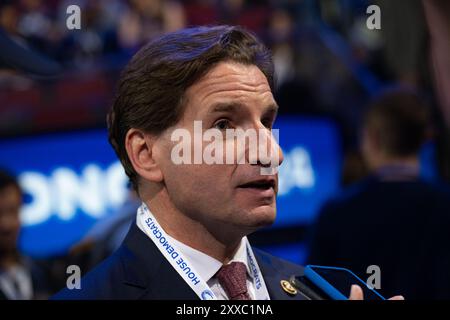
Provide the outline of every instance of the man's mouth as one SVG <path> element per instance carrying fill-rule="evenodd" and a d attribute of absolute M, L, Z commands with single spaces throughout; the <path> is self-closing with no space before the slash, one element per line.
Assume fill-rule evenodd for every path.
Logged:
<path fill-rule="evenodd" d="M 267 190 L 273 188 L 271 189 L 275 190 L 276 184 L 275 179 L 260 179 L 262 180 L 257 180 L 249 182 L 243 184 L 238 186 L 240 188 L 248 189 L 252 189 Z"/>

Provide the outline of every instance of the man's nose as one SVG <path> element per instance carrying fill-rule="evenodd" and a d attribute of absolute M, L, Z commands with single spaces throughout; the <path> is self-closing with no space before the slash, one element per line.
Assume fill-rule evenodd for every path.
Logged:
<path fill-rule="evenodd" d="M 283 153 L 281 148 L 278 142 L 279 137 L 279 133 L 278 129 L 269 130 L 269 129 L 263 126 L 258 126 L 256 130 L 257 130 L 257 136 L 258 140 L 257 147 L 257 152 L 252 152 L 247 149 L 247 154 L 249 162 L 253 165 L 258 165 L 264 167 L 271 167 L 275 168 L 281 165 L 284 159 Z"/>

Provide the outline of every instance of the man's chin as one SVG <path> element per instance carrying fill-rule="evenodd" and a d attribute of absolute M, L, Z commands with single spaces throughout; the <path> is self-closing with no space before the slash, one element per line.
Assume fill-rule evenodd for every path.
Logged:
<path fill-rule="evenodd" d="M 271 225 L 275 222 L 276 214 L 276 210 L 273 206 L 269 205 L 263 205 L 252 209 L 248 214 L 248 217 L 254 227 L 258 229 L 264 227 L 266 227 Z"/>

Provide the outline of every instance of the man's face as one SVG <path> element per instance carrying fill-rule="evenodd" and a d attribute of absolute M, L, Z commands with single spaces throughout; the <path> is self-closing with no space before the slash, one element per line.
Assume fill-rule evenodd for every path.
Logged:
<path fill-rule="evenodd" d="M 165 131 L 159 140 L 163 142 L 164 158 L 168 161 L 162 161 L 161 167 L 166 188 L 171 201 L 179 211 L 206 226 L 211 231 L 217 234 L 231 232 L 243 236 L 259 228 L 273 223 L 276 215 L 276 195 L 278 184 L 278 174 L 261 175 L 261 164 L 249 164 L 249 153 L 247 148 L 241 155 L 235 148 L 234 163 L 212 164 L 175 164 L 171 159 L 171 153 L 177 142 L 171 140 L 171 135 L 175 129 L 186 128 L 194 138 L 194 121 L 201 121 L 203 132 L 214 127 L 223 133 L 223 146 L 232 146 L 235 139 L 226 139 L 226 129 L 256 130 L 257 133 L 265 135 L 268 149 L 272 148 L 272 153 L 267 152 L 272 158 L 277 157 L 279 163 L 283 162 L 281 150 L 271 135 L 271 128 L 276 116 L 277 106 L 266 77 L 255 65 L 246 65 L 229 62 L 221 62 L 196 83 L 189 87 L 185 94 L 186 102 L 183 118 L 174 126 Z M 200 148 L 203 152 L 211 142 L 203 141 Z M 237 164 L 238 157 L 246 157 L 245 164 Z M 192 153 L 196 146 L 192 145 Z"/>
<path fill-rule="evenodd" d="M 15 186 L 8 186 L 0 190 L 0 252 L 11 251 L 15 250 L 16 246 L 17 239 L 19 232 L 20 228 L 20 224 L 19 213 L 22 201 L 20 193 Z"/>

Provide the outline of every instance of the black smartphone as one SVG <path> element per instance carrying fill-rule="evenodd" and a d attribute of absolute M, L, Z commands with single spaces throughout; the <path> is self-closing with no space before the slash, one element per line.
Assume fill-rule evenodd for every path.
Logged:
<path fill-rule="evenodd" d="M 358 285 L 363 289 L 364 300 L 387 300 L 374 289 L 370 287 L 362 280 L 349 270 L 344 268 L 331 267 L 323 266 L 307 265 L 304 272 L 304 276 L 295 277 L 292 281 L 295 286 L 305 292 L 305 287 L 309 289 L 309 293 L 311 299 L 322 299 L 347 300 L 350 295 L 351 286 L 354 284 Z"/>

